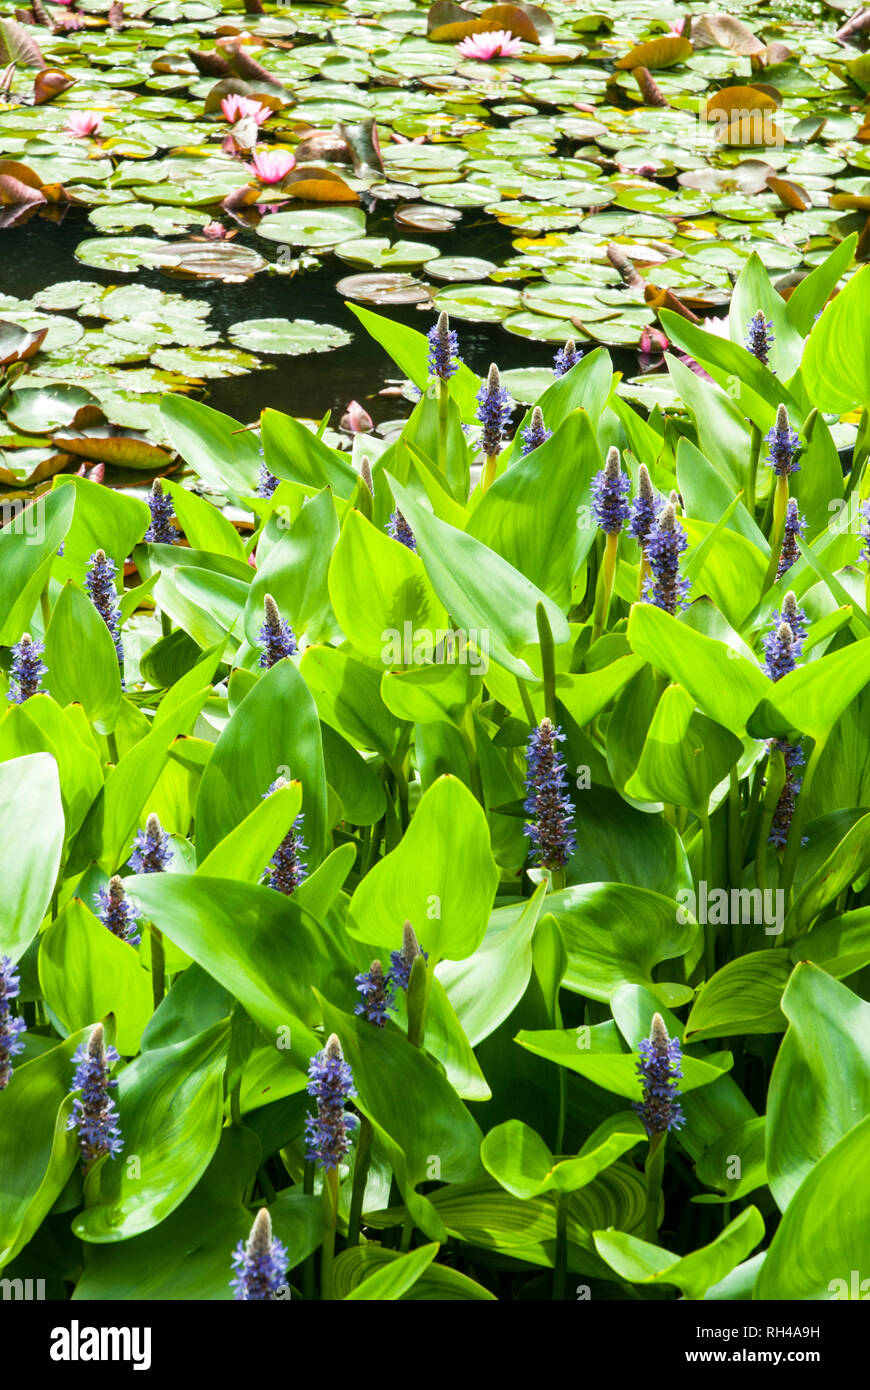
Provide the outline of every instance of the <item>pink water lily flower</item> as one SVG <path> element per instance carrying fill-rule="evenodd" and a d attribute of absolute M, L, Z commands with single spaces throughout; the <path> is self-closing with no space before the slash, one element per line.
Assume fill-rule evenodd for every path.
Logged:
<path fill-rule="evenodd" d="M 487 62 L 494 57 L 516 57 L 521 51 L 521 42 L 508 31 L 498 30 L 469 35 L 457 45 L 457 50 L 462 56 Z"/>
<path fill-rule="evenodd" d="M 280 183 L 289 172 L 295 167 L 296 161 L 294 155 L 284 150 L 270 150 L 255 153 L 251 163 L 245 166 L 261 183 L 270 185 Z"/>
<path fill-rule="evenodd" d="M 210 240 L 222 240 L 227 238 L 227 229 L 219 222 L 215 221 L 211 221 L 202 227 L 202 234 Z"/>
<path fill-rule="evenodd" d="M 271 109 L 254 99 L 234 94 L 223 98 L 221 102 L 221 109 L 225 118 L 229 123 L 233 124 L 245 117 L 252 117 L 258 126 L 262 125 L 272 114 Z"/>
<path fill-rule="evenodd" d="M 85 138 L 96 134 L 100 129 L 103 118 L 92 112 L 72 112 L 67 116 L 66 127 L 67 132 L 77 138 Z"/>

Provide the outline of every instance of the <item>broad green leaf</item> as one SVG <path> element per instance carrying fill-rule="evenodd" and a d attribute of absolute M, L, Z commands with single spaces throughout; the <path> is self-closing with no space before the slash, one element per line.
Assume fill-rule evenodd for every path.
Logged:
<path fill-rule="evenodd" d="M 481 1148 L 481 1159 L 488 1172 L 512 1195 L 522 1198 L 534 1197 L 546 1191 L 571 1192 L 583 1187 L 623 1154 L 646 1140 L 647 1136 L 639 1117 L 632 1112 L 621 1112 L 598 1127 L 583 1145 L 577 1157 L 557 1160 L 537 1133 L 521 1121 L 511 1120 L 488 1131 Z"/>
<path fill-rule="evenodd" d="M 112 1012 L 116 1021 L 116 1045 L 122 1056 L 134 1056 L 138 1051 L 143 1029 L 153 1013 L 151 977 L 141 966 L 135 948 L 112 934 L 77 897 L 41 937 L 39 953 L 39 979 L 45 1003 L 70 1032 L 83 1028 Z"/>
<path fill-rule="evenodd" d="M 144 1053 L 119 1074 L 115 1096 L 124 1143 L 124 1153 L 103 1161 L 87 1175 L 86 1208 L 73 1222 L 74 1233 L 82 1240 L 99 1244 L 125 1240 L 160 1223 L 183 1202 L 211 1162 L 220 1138 L 223 1106 L 223 1080 L 230 1023 L 223 1021 L 183 1043 Z M 138 1165 L 125 1162 L 125 1156 L 138 1158 Z"/>
<path fill-rule="evenodd" d="M 579 1074 L 606 1090 L 634 1101 L 641 1101 L 642 1089 L 637 1070 L 637 1056 L 633 1053 L 618 1051 L 618 1044 L 608 1043 L 602 1049 L 591 1029 L 581 1027 L 576 1029 L 532 1031 L 522 1030 L 515 1041 L 533 1053 Z M 679 1087 L 681 1094 L 717 1081 L 724 1073 L 725 1068 L 697 1058 L 683 1055 L 682 1063 L 684 1074 Z"/>
<path fill-rule="evenodd" d="M 265 798 L 198 864 L 196 872 L 204 877 L 236 879 L 253 883 L 258 883 L 275 851 L 292 828 L 301 808 L 302 798 L 301 784 L 293 782 L 284 788 L 280 788 Z"/>
<path fill-rule="evenodd" d="M 483 939 L 499 876 L 490 849 L 489 831 L 484 811 L 461 781 L 451 775 L 439 778 L 422 797 L 400 844 L 365 876 L 351 900 L 348 927 L 353 934 L 365 941 L 400 948 L 403 922 L 410 919 L 422 946 L 436 960 L 444 957 L 455 960 L 472 955 Z"/>
<path fill-rule="evenodd" d="M 0 843 L 3 847 L 5 866 L 4 892 L 0 897 L 0 953 L 17 962 L 36 934 L 49 906 L 60 864 L 65 832 L 57 765 L 51 754 L 40 752 L 14 759 L 0 765 Z"/>
<path fill-rule="evenodd" d="M 70 582 L 64 586 L 54 606 L 45 639 L 45 661 L 50 671 L 46 681 L 54 699 L 62 706 L 78 702 L 101 733 L 108 733 L 115 727 L 121 702 L 121 674 L 115 646 L 104 621 L 86 594 Z M 81 658 L 87 652 L 87 660 Z"/>
<path fill-rule="evenodd" d="M 382 671 L 346 652 L 325 646 L 314 645 L 305 651 L 299 669 L 315 700 L 319 717 L 355 746 L 379 752 L 387 759 L 394 759 L 406 747 L 410 731 L 410 725 L 394 716 L 384 703 L 380 694 Z"/>
<path fill-rule="evenodd" d="M 818 1161 L 870 1111 L 870 1005 L 818 967 L 809 963 L 797 965 L 782 998 L 782 1010 L 790 1023 L 774 1064 L 768 1095 L 767 1124 L 767 1157 L 769 1184 L 780 1210 L 785 1211 Z"/>
<path fill-rule="evenodd" d="M 252 492 L 257 484 L 260 463 L 259 444 L 256 435 L 245 431 L 240 423 L 202 403 L 177 394 L 167 394 L 162 398 L 161 409 L 162 423 L 175 449 L 200 477 L 218 491 L 228 488 L 236 493 Z"/>
<path fill-rule="evenodd" d="M 700 1299 L 711 1285 L 719 1281 L 751 1253 L 764 1237 L 765 1227 L 763 1218 L 757 1208 L 749 1206 L 730 1222 L 714 1241 L 681 1258 L 659 1247 L 620 1231 L 595 1231 L 594 1238 L 597 1251 L 623 1279 L 644 1285 L 668 1284 L 676 1285 L 687 1299 Z"/>
<path fill-rule="evenodd" d="M 839 294 L 827 304 L 811 331 L 807 340 L 801 366 L 801 374 L 807 391 L 818 409 L 839 414 L 870 403 L 870 352 L 865 327 L 870 309 L 870 275 L 865 265 L 854 274 Z"/>
<path fill-rule="evenodd" d="M 328 446 L 295 418 L 272 409 L 265 409 L 261 416 L 261 432 L 266 468 L 277 477 L 301 484 L 311 489 L 319 491 L 326 487 L 332 488 L 338 497 L 351 498 L 357 484 L 357 474 L 342 454 Z"/>
<path fill-rule="evenodd" d="M 870 1279 L 866 1274 L 867 1249 L 870 1242 L 870 1115 L 853 1125 L 808 1172 L 795 1192 L 775 1234 L 754 1289 L 754 1299 L 792 1301 L 866 1300 L 870 1291 Z"/>
<path fill-rule="evenodd" d="M 686 1024 L 686 1041 L 697 1041 L 705 1037 L 719 1037 L 734 1034 L 771 1033 L 783 1031 L 786 1023 L 780 1008 L 780 1001 L 793 966 L 784 951 L 771 949 L 749 953 L 727 963 L 702 985 Z M 757 890 L 738 890 L 745 894 L 751 891 L 760 894 Z M 745 921 L 741 914 L 736 920 Z"/>
<path fill-rule="evenodd" d="M 266 593 L 273 597 L 283 617 L 289 622 L 297 637 L 304 633 L 310 642 L 327 642 L 340 638 L 341 631 L 329 600 L 327 578 L 331 557 L 339 536 L 339 526 L 332 494 L 325 488 L 304 505 L 289 528 L 280 515 L 267 523 L 266 534 L 274 534 L 275 541 L 264 558 L 258 553 L 258 568 L 249 589 L 245 615 L 245 633 L 250 645 L 256 645 L 264 618 L 263 607 Z"/>
<path fill-rule="evenodd" d="M 304 837 L 314 865 L 323 858 L 326 848 L 326 783 L 317 712 L 308 688 L 291 660 L 284 659 L 267 671 L 243 700 L 219 738 L 201 780 L 196 809 L 197 849 L 203 859 L 255 808 L 279 775 L 301 782 L 303 791 Z"/>
<path fill-rule="evenodd" d="M 58 549 L 64 540 L 72 521 L 75 503 L 74 488 L 59 490 L 40 497 L 0 530 L 0 645 L 11 645 L 19 640 L 29 624 L 41 592 L 47 582 Z"/>
<path fill-rule="evenodd" d="M 432 1243 L 400 1256 L 397 1260 L 387 1263 L 368 1276 L 350 1292 L 345 1295 L 345 1301 L 396 1301 L 401 1299 L 417 1282 L 432 1262 L 439 1249 L 438 1243 Z"/>
<path fill-rule="evenodd" d="M 495 1301 L 495 1295 L 474 1280 L 447 1265 L 430 1264 L 407 1292 L 401 1296 L 404 1301 Z M 387 1249 L 376 1242 L 347 1248 L 337 1257 L 334 1268 L 334 1280 L 336 1297 L 347 1299 L 371 1273 L 403 1259 L 399 1251 Z"/>
<path fill-rule="evenodd" d="M 626 784 L 626 793 L 641 800 L 660 801 L 688 807 L 701 815 L 706 815 L 711 793 L 744 752 L 741 740 L 710 718 L 695 711 L 693 697 L 679 686 L 673 684 L 664 691 L 655 711 L 635 773 Z"/>

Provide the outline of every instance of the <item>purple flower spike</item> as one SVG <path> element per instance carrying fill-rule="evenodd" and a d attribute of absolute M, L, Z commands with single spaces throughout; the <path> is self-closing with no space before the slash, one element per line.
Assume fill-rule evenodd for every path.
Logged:
<path fill-rule="evenodd" d="M 27 1030 L 24 1019 L 11 1014 L 10 1001 L 20 994 L 20 978 L 10 957 L 4 956 L 0 958 L 0 1090 L 6 1089 L 13 1074 L 11 1058 L 22 1052 L 25 1046 L 22 1034 Z"/>
<path fill-rule="evenodd" d="M 394 1005 L 395 996 L 390 973 L 385 975 L 380 960 L 373 960 L 369 972 L 357 974 L 355 978 L 356 989 L 362 996 L 362 1001 L 355 1006 L 354 1013 L 358 1015 L 364 1015 L 368 1021 L 380 1027 L 385 1026 L 387 1019 L 387 1010 Z"/>
<path fill-rule="evenodd" d="M 386 528 L 391 538 L 397 541 L 416 554 L 417 548 L 416 540 L 410 526 L 400 511 L 396 510 L 391 514 Z"/>
<path fill-rule="evenodd" d="M 677 1095 L 679 1078 L 683 1075 L 681 1065 L 682 1050 L 679 1040 L 669 1038 L 663 1019 L 657 1012 L 653 1017 L 649 1040 L 641 1040 L 638 1049 L 641 1059 L 637 1064 L 637 1071 L 643 1082 L 643 1100 L 632 1107 L 640 1117 L 649 1137 L 683 1126 L 685 1121 Z"/>
<path fill-rule="evenodd" d="M 477 393 L 477 419 L 482 428 L 481 443 L 483 451 L 487 457 L 498 456 L 502 446 L 503 431 L 512 414 L 512 405 L 507 390 L 501 386 L 498 368 L 492 363 L 486 382 Z"/>
<path fill-rule="evenodd" d="M 120 635 L 120 616 L 115 581 L 117 570 L 115 563 L 102 549 L 98 549 L 90 558 L 90 569 L 84 580 L 84 585 L 97 611 L 103 619 L 114 643 L 119 665 L 123 667 L 124 653 Z"/>
<path fill-rule="evenodd" d="M 390 978 L 392 983 L 399 988 L 407 990 L 414 962 L 419 955 L 428 962 L 428 953 L 422 951 L 411 923 L 406 920 L 403 929 L 403 942 L 401 950 L 391 952 L 391 967 Z"/>
<path fill-rule="evenodd" d="M 764 365 L 769 365 L 768 360 L 769 351 L 775 340 L 772 321 L 766 320 L 763 312 L 760 308 L 750 320 L 747 330 L 746 345 L 747 350 L 759 361 Z"/>
<path fill-rule="evenodd" d="M 429 347 L 428 367 L 431 374 L 446 382 L 458 371 L 460 361 L 458 334 L 450 328 L 448 314 L 442 310 L 435 326 L 428 331 L 427 336 Z"/>
<path fill-rule="evenodd" d="M 302 838 L 301 830 L 304 819 L 304 813 L 300 813 L 296 818 L 291 829 L 276 849 L 268 866 L 268 871 L 263 881 L 265 885 L 285 895 L 290 895 L 295 891 L 307 875 L 307 864 L 301 860 L 301 855 L 307 848 Z M 264 798 L 289 785 L 286 779 L 279 777 L 269 788 Z"/>
<path fill-rule="evenodd" d="M 627 499 L 631 484 L 629 477 L 621 472 L 619 450 L 612 446 L 608 452 L 605 468 L 596 474 L 592 483 L 592 509 L 599 527 L 606 533 L 611 534 L 619 533 L 630 513 Z"/>
<path fill-rule="evenodd" d="M 528 454 L 551 438 L 553 431 L 547 428 L 544 423 L 543 415 L 539 407 L 535 406 L 533 410 L 531 422 L 522 435 L 522 447 L 521 452 L 523 456 Z"/>
<path fill-rule="evenodd" d="M 577 348 L 573 339 L 569 339 L 563 347 L 559 349 L 555 355 L 553 371 L 555 376 L 559 378 L 567 373 L 581 360 L 582 354 Z"/>
<path fill-rule="evenodd" d="M 109 1095 L 109 1089 L 118 1083 L 109 1077 L 110 1067 L 120 1059 L 114 1047 L 105 1047 L 103 1024 L 96 1024 L 88 1043 L 80 1046 L 73 1059 L 76 1066 L 72 1089 L 81 1091 L 82 1095 L 74 1100 L 72 1112 L 67 1123 L 67 1129 L 77 1128 L 83 1165 L 86 1171 L 101 1155 L 108 1154 L 113 1158 L 123 1147 L 114 1104 Z"/>
<path fill-rule="evenodd" d="M 268 669 L 275 665 L 280 660 L 294 655 L 297 650 L 297 643 L 291 627 L 282 617 L 273 597 L 267 594 L 264 600 L 264 609 L 265 621 L 259 632 L 259 641 L 263 649 L 259 661 L 259 666 Z"/>
<path fill-rule="evenodd" d="M 137 832 L 133 846 L 133 852 L 128 861 L 129 866 L 137 873 L 151 873 L 164 871 L 172 859 L 172 849 L 169 835 L 163 831 L 157 816 L 152 813 L 147 817 L 145 829 Z"/>
<path fill-rule="evenodd" d="M 10 684 L 7 697 L 12 703 L 22 704 L 40 691 L 41 677 L 47 673 L 48 669 L 41 659 L 44 649 L 44 643 L 33 640 L 29 633 L 25 633 L 11 649 L 13 658 L 10 670 Z"/>
<path fill-rule="evenodd" d="M 764 673 L 773 681 L 778 681 L 796 669 L 797 662 L 796 658 L 800 655 L 802 642 L 795 639 L 795 633 L 787 621 L 779 621 L 772 632 L 765 635 L 762 643 L 765 653 Z"/>
<path fill-rule="evenodd" d="M 307 1093 L 317 1100 L 317 1115 L 307 1117 L 305 1127 L 306 1157 L 309 1162 L 320 1163 L 328 1170 L 337 1168 L 341 1160 L 350 1150 L 349 1134 L 356 1125 L 356 1117 L 346 1113 L 344 1108 L 347 1100 L 357 1094 L 350 1066 L 345 1062 L 338 1037 L 333 1033 L 328 1040 L 324 1049 L 310 1061 Z"/>
<path fill-rule="evenodd" d="M 777 579 L 781 578 L 794 564 L 800 557 L 800 552 L 796 540 L 805 533 L 806 518 L 800 514 L 796 499 L 790 499 L 787 506 L 782 546 L 777 571 Z"/>
<path fill-rule="evenodd" d="M 799 438 L 796 432 L 791 429 L 787 409 L 781 404 L 777 407 L 776 424 L 765 437 L 769 447 L 769 453 L 766 462 L 774 471 L 777 477 L 786 477 L 799 470 L 799 465 L 794 460 L 794 455 L 799 445 Z"/>
<path fill-rule="evenodd" d="M 279 480 L 268 468 L 264 459 L 264 449 L 260 447 L 259 454 L 262 461 L 260 465 L 258 483 L 255 493 L 260 498 L 267 499 L 272 496 L 279 484 Z"/>
<path fill-rule="evenodd" d="M 546 717 L 528 739 L 525 809 L 533 819 L 524 826 L 525 833 L 535 848 L 536 860 L 541 867 L 551 870 L 563 868 L 568 862 L 576 846 L 573 824 L 574 804 L 568 799 L 566 790 L 565 765 L 558 756 L 557 743 L 566 737 Z"/>
<path fill-rule="evenodd" d="M 645 464 L 640 463 L 638 474 L 638 492 L 630 507 L 628 534 L 643 548 L 658 517 L 665 504 L 663 499 L 653 489 L 649 473 Z"/>
<path fill-rule="evenodd" d="M 274 1301 L 277 1293 L 285 1281 L 289 1264 L 288 1252 L 282 1243 L 273 1235 L 270 1215 L 266 1208 L 261 1208 L 257 1213 L 247 1243 L 239 1241 L 232 1258 L 235 1273 L 230 1285 L 236 1301 Z"/>
<path fill-rule="evenodd" d="M 648 579 L 644 587 L 644 600 L 673 615 L 681 608 L 687 607 L 686 596 L 690 588 L 690 582 L 679 576 L 679 557 L 687 548 L 688 540 L 677 520 L 674 504 L 670 502 L 664 506 L 656 523 L 649 534 L 645 550 L 646 558 L 652 572 L 652 579 Z"/>
<path fill-rule="evenodd" d="M 102 924 L 114 935 L 132 945 L 138 944 L 140 937 L 137 931 L 136 914 L 129 900 L 126 896 L 123 882 L 119 875 L 115 875 L 109 881 L 108 888 L 103 887 L 99 888 L 94 898 L 95 909 Z"/>
<path fill-rule="evenodd" d="M 145 542 L 174 544 L 177 538 L 176 528 L 172 524 L 174 517 L 172 498 L 164 492 L 160 479 L 154 479 L 147 500 L 151 515 L 151 522 L 144 536 Z"/>

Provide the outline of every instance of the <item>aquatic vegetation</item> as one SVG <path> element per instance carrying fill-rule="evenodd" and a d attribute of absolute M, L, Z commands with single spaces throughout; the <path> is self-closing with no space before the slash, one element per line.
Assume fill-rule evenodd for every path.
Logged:
<path fill-rule="evenodd" d="M 94 281 L 62 281 L 1 309 L 4 511 L 0 528 L 0 830 L 5 872 L 0 951 L 0 1265 L 10 1281 L 41 1269 L 58 1300 L 267 1301 L 321 1301 L 625 1301 L 660 1332 L 673 1302 L 860 1300 L 870 1225 L 868 690 L 870 686 L 869 274 L 864 243 L 864 65 L 810 20 L 681 15 L 675 24 L 565 5 L 497 8 L 500 40 L 470 8 L 321 7 L 225 15 L 216 0 L 162 0 L 124 18 L 69 8 L 75 27 L 18 22 L 73 81 L 61 91 L 17 61 L 0 115 L 4 236 L 69 217 Z M 350 346 L 349 329 L 305 317 L 307 286 L 341 262 L 345 318 L 372 374 L 335 372 L 336 413 L 319 418 L 289 358 Z M 239 417 L 196 397 L 264 354 L 285 362 Z M 477 218 L 504 233 L 496 261 L 461 252 L 444 238 Z M 260 276 L 276 297 L 239 315 L 202 284 L 240 303 Z M 93 109 L 100 141 L 68 140 L 66 117 Z M 381 315 L 364 302 L 420 289 Z"/>

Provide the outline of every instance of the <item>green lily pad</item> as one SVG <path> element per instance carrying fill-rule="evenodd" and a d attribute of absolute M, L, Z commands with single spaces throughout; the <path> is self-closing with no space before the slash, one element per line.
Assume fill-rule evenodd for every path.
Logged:
<path fill-rule="evenodd" d="M 352 339 L 352 335 L 342 328 L 307 320 L 290 320 L 278 318 L 240 321 L 229 328 L 229 339 L 238 347 L 257 352 L 291 355 L 305 355 L 315 352 L 327 351 L 347 345 Z"/>

